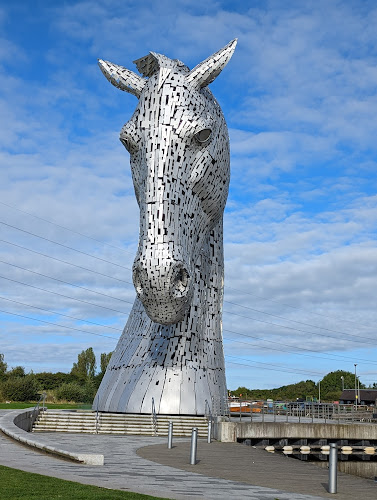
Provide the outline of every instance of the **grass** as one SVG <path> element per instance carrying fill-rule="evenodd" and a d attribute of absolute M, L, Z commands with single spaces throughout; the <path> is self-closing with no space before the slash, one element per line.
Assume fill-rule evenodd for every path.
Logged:
<path fill-rule="evenodd" d="M 1 500 L 88 500 L 161 500 L 161 498 L 152 496 L 135 493 L 116 490 L 81 484 L 73 482 L 22 471 L 10 468 L 4 466 L 0 466 L 0 496 Z"/>
<path fill-rule="evenodd" d="M 92 404 L 75 403 L 46 403 L 45 406 L 50 409 L 92 409 Z M 0 409 L 21 409 L 33 407 L 36 405 L 36 402 L 24 402 L 16 403 L 18 402 L 13 402 L 8 404 L 6 403 L 0 403 Z"/>

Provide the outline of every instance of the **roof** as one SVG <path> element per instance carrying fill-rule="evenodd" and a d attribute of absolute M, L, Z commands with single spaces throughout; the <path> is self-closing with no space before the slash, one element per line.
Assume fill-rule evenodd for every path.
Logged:
<path fill-rule="evenodd" d="M 360 389 L 359 391 L 360 395 L 359 400 L 362 401 L 375 401 L 377 398 L 377 389 Z M 355 389 L 347 389 L 342 392 L 342 393 L 340 397 L 340 400 L 354 400 L 355 398 Z"/>

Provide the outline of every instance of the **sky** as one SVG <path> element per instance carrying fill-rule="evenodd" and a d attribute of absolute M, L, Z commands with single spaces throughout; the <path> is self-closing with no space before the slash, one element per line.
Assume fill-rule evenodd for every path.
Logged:
<path fill-rule="evenodd" d="M 183 61 L 191 68 L 237 37 L 239 42 L 230 62 L 210 88 L 223 109 L 230 133 L 231 157 L 231 185 L 224 220 L 225 278 L 223 329 L 228 388 L 272 388 L 309 379 L 317 382 L 332 370 L 356 371 L 365 385 L 377 382 L 376 288 L 377 278 L 377 46 L 376 41 L 377 7 L 375 1 L 212 1 L 201 3 L 178 0 L 28 2 L 23 0 L 12 3 L 0 0 L 0 349 L 9 367 L 21 365 L 28 371 L 69 371 L 82 350 L 92 346 L 97 355 L 114 350 L 135 298 L 131 270 L 138 243 L 139 216 L 130 174 L 128 153 L 119 141 L 119 132 L 136 108 L 136 97 L 117 90 L 105 80 L 97 65 L 98 57 L 137 71 L 132 61 L 154 51 Z"/>

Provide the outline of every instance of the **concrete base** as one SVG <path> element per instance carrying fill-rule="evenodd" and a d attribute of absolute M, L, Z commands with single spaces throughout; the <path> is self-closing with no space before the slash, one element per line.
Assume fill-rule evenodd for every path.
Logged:
<path fill-rule="evenodd" d="M 247 422 L 227 422 L 219 419 L 215 427 L 216 437 L 219 441 L 226 442 L 235 442 L 239 439 L 261 439 L 266 438 L 270 439 L 291 438 L 320 439 L 371 440 L 377 440 L 377 425 L 373 424 L 336 424 L 314 423 L 299 423 Z"/>
<path fill-rule="evenodd" d="M 66 458 L 81 463 L 91 465 L 104 465 L 104 455 L 96 454 L 85 454 L 72 452 L 47 445 L 41 442 L 32 434 L 26 431 L 29 429 L 33 408 L 13 411 L 4 416 L 0 420 L 0 430 L 10 437 L 28 446 L 36 448 L 46 452 Z"/>

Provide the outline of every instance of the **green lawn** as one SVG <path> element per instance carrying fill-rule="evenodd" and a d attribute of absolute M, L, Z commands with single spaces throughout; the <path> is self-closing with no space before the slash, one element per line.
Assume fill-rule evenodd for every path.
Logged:
<path fill-rule="evenodd" d="M 106 500 L 161 500 L 160 497 L 149 496 L 135 493 L 111 490 L 94 486 L 83 485 L 78 483 L 26 472 L 2 466 L 0 466 L 0 500 Z"/>
<path fill-rule="evenodd" d="M 92 409 L 92 404 L 74 403 L 69 403 L 61 404 L 49 403 L 44 405 L 51 409 Z M 36 402 L 24 402 L 16 403 L 18 402 L 13 402 L 9 404 L 5 403 L 0 403 L 0 409 L 22 409 L 36 406 Z"/>

